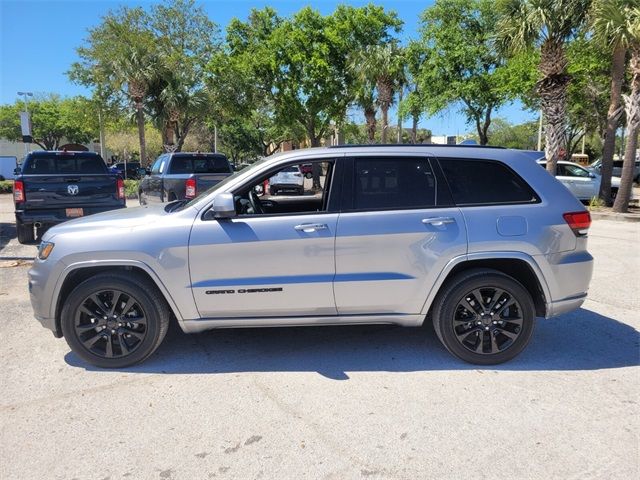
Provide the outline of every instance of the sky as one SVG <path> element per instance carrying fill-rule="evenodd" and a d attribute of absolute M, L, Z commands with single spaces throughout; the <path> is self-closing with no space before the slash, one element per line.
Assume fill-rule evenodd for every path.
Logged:
<path fill-rule="evenodd" d="M 155 2 L 148 1 L 84 0 L 0 0 L 0 104 L 13 103 L 17 98 L 17 91 L 27 91 L 35 94 L 56 93 L 63 96 L 90 95 L 90 91 L 70 82 L 65 73 L 73 62 L 77 60 L 76 50 L 87 36 L 88 29 L 99 24 L 103 15 L 120 6 L 149 6 Z M 213 21 L 217 23 L 222 31 L 233 17 L 245 20 L 251 8 L 261 8 L 268 5 L 276 9 L 281 16 L 288 16 L 306 5 L 310 5 L 326 14 L 331 13 L 340 2 L 360 7 L 369 1 L 323 1 L 307 2 L 284 0 L 263 1 L 259 0 L 210 0 L 199 2 Z M 420 13 L 433 2 L 422 0 L 397 0 L 399 1 L 374 2 L 396 11 L 405 24 L 400 38 L 404 41 L 418 36 Z M 467 124 L 464 116 L 454 106 L 438 115 L 420 120 L 419 128 L 430 128 L 434 135 L 456 135 L 471 131 L 473 127 Z M 510 123 L 519 123 L 537 118 L 536 114 L 522 109 L 518 102 L 501 108 L 494 116 L 507 119 Z"/>

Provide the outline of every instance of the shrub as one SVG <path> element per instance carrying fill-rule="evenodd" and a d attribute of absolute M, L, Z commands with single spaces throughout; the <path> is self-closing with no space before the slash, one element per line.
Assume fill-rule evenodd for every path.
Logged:
<path fill-rule="evenodd" d="M 137 180 L 125 180 L 124 182 L 126 199 L 127 198 L 132 199 L 132 198 L 136 198 L 138 197 L 138 193 L 139 181 Z"/>
<path fill-rule="evenodd" d="M 13 181 L 11 180 L 3 180 L 5 181 L 0 181 L 0 194 L 5 193 L 12 193 L 13 189 Z"/>

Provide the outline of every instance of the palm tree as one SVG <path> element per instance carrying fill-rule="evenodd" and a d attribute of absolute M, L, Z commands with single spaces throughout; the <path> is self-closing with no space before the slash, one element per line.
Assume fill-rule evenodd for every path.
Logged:
<path fill-rule="evenodd" d="M 584 21 L 590 0 L 502 0 L 499 5 L 501 17 L 498 26 L 498 41 L 505 50 L 513 52 L 522 51 L 533 46 L 540 49 L 539 71 L 541 76 L 535 87 L 540 100 L 545 124 L 545 154 L 547 161 L 547 170 L 555 175 L 557 162 L 561 156 L 561 152 L 566 149 L 566 110 L 567 86 L 570 80 L 567 70 L 567 59 L 564 46 Z"/>
<path fill-rule="evenodd" d="M 377 127 L 376 115 L 377 109 L 375 97 L 374 86 L 367 82 L 360 84 L 356 90 L 354 103 L 363 110 L 365 118 L 368 142 L 372 145 L 375 141 L 375 135 Z"/>
<path fill-rule="evenodd" d="M 635 167 L 635 158 L 638 145 L 638 136 L 640 132 L 640 7 L 636 7 L 629 13 L 632 20 L 632 40 L 630 45 L 631 55 L 629 66 L 631 77 L 631 95 L 623 95 L 627 122 L 627 141 L 625 149 L 620 187 L 613 206 L 614 212 L 626 212 L 630 198 Z"/>
<path fill-rule="evenodd" d="M 393 102 L 394 96 L 394 92 L 397 87 L 400 73 L 402 69 L 398 47 L 394 41 L 385 45 L 371 45 L 366 47 L 355 55 L 352 63 L 357 67 L 357 76 L 362 83 L 370 82 L 376 86 L 377 96 L 377 103 L 380 107 L 382 112 L 382 126 L 381 143 L 387 143 L 388 129 L 388 111 Z"/>
<path fill-rule="evenodd" d="M 632 4 L 637 3 L 637 0 L 595 0 L 590 13 L 592 27 L 597 40 L 607 45 L 612 50 L 611 85 L 610 102 L 607 117 L 602 156 L 602 179 L 599 196 L 607 205 L 611 205 L 611 180 L 613 165 L 613 157 L 615 146 L 615 134 L 623 108 L 620 101 L 625 67 L 625 59 L 628 48 L 633 41 L 632 28 L 632 22 L 634 18 L 632 14 Z"/>

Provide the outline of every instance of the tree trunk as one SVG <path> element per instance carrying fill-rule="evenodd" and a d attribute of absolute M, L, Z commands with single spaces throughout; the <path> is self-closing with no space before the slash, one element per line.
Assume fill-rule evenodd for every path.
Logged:
<path fill-rule="evenodd" d="M 626 50 L 622 45 L 618 44 L 614 50 L 613 55 L 611 71 L 611 84 L 610 103 L 607 116 L 602 156 L 602 163 L 601 174 L 602 178 L 599 192 L 599 196 L 607 206 L 611 204 L 611 180 L 613 165 L 613 158 L 615 147 L 615 135 L 619 119 L 623 109 L 622 105 L 620 104 L 621 92 L 624 74 Z"/>
<path fill-rule="evenodd" d="M 419 117 L 417 115 L 413 115 L 412 118 L 411 140 L 411 144 L 416 144 L 417 140 L 417 131 L 418 121 Z"/>
<path fill-rule="evenodd" d="M 145 126 L 144 115 L 143 108 L 141 103 L 136 103 L 136 115 L 138 131 L 140 148 L 140 160 L 141 166 L 148 166 L 146 154 Z"/>
<path fill-rule="evenodd" d="M 402 138 L 402 118 L 400 114 L 400 106 L 402 102 L 403 96 L 403 90 L 404 89 L 400 88 L 399 93 L 398 105 L 397 124 L 397 142 L 395 142 L 399 144 L 403 143 Z"/>
<path fill-rule="evenodd" d="M 563 150 L 566 154 L 566 118 L 567 86 L 571 77 L 566 73 L 567 61 L 562 43 L 548 40 L 541 46 L 541 56 L 539 68 L 543 78 L 536 83 L 536 90 L 541 100 L 541 107 L 545 124 L 545 146 L 546 168 L 549 173 L 555 176 L 557 162 L 564 157 Z"/>
<path fill-rule="evenodd" d="M 364 112 L 366 123 L 368 142 L 372 145 L 375 141 L 375 135 L 377 126 L 376 125 L 376 113 L 375 109 L 371 108 L 366 108 Z"/>
<path fill-rule="evenodd" d="M 175 152 L 175 123 L 169 120 L 166 120 L 164 126 L 163 145 L 165 152 Z"/>
<path fill-rule="evenodd" d="M 388 113 L 389 105 L 385 105 L 387 104 L 381 106 L 382 114 L 382 124 L 381 141 L 382 145 L 387 143 L 388 131 Z"/>
<path fill-rule="evenodd" d="M 627 211 L 631 193 L 635 167 L 635 158 L 638 141 L 638 137 L 640 130 L 640 46 L 632 50 L 632 55 L 630 63 L 630 70 L 632 75 L 631 88 L 631 94 L 627 96 L 623 95 L 627 120 L 627 141 L 625 149 L 620 187 L 613 206 L 613 211 L 618 212 L 625 212 Z"/>
<path fill-rule="evenodd" d="M 319 190 L 322 188 L 320 182 L 321 169 L 319 162 L 313 162 L 312 165 L 312 190 Z M 307 126 L 307 134 L 312 147 L 320 147 L 320 135 L 316 135 L 315 128 L 315 124 L 311 124 Z"/>

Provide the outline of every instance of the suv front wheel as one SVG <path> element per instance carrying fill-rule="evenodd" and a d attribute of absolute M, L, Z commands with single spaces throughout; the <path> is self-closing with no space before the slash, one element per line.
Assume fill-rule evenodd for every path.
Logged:
<path fill-rule="evenodd" d="M 535 310 L 531 295 L 521 284 L 511 277 L 495 270 L 481 269 L 461 273 L 448 282 L 438 296 L 433 313 L 433 324 L 437 335 L 448 351 L 466 362 L 483 365 L 492 365 L 508 361 L 522 352 L 527 345 L 533 333 L 535 318 Z"/>
<path fill-rule="evenodd" d="M 61 325 L 63 334 L 72 351 L 88 363 L 104 368 L 122 368 L 143 361 L 153 353 L 161 343 L 167 332 L 170 316 L 169 308 L 165 300 L 154 284 L 142 276 L 134 273 L 107 272 L 96 275 L 79 284 L 67 298 L 61 313 Z"/>

